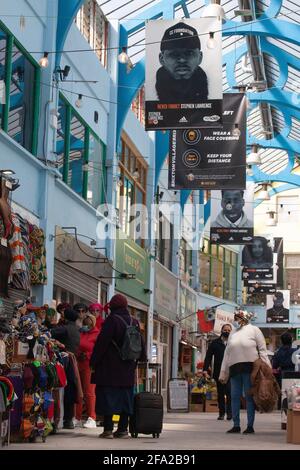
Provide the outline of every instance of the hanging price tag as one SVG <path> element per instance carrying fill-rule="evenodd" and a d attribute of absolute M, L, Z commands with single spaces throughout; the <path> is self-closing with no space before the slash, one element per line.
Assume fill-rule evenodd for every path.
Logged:
<path fill-rule="evenodd" d="M 9 246 L 7 244 L 7 239 L 5 238 L 1 238 L 1 245 L 5 247 Z"/>

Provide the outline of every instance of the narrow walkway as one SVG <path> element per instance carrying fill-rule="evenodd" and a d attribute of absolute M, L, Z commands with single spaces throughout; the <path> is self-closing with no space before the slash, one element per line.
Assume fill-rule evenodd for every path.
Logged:
<path fill-rule="evenodd" d="M 67 431 L 61 430 L 58 435 L 48 437 L 46 444 L 39 441 L 34 444 L 11 444 L 9 450 L 31 449 L 60 450 L 67 449 L 124 450 L 134 450 L 138 449 L 156 451 L 161 449 L 172 450 L 205 450 L 210 449 L 227 450 L 234 449 L 245 450 L 249 449 L 254 450 L 281 450 L 285 449 L 294 450 L 299 450 L 300 446 L 286 443 L 286 432 L 280 429 L 280 415 L 277 411 L 271 414 L 257 414 L 255 426 L 256 434 L 247 436 L 226 434 L 226 430 L 231 427 L 231 423 L 226 421 L 217 421 L 217 414 L 211 413 L 167 414 L 165 416 L 163 433 L 159 439 L 154 439 L 150 436 L 141 435 L 138 439 L 118 440 L 102 440 L 97 437 L 103 428 L 88 430 L 77 428 L 73 431 Z M 242 413 L 242 431 L 245 427 L 246 415 Z"/>

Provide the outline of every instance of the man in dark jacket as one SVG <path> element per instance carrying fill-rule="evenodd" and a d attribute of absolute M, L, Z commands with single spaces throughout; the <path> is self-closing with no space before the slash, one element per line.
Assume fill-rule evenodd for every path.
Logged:
<path fill-rule="evenodd" d="M 225 412 L 225 408 L 227 415 L 227 420 L 232 420 L 231 405 L 230 382 L 226 384 L 222 384 L 219 380 L 220 371 L 227 343 L 228 337 L 232 329 L 231 324 L 224 324 L 222 328 L 220 337 L 211 342 L 208 348 L 205 359 L 204 364 L 203 370 L 206 376 L 208 376 L 208 371 L 212 363 L 212 359 L 214 359 L 213 368 L 213 377 L 216 382 L 217 387 L 219 414 L 218 420 L 224 420 Z M 226 406 L 225 403 L 225 395 L 226 397 Z"/>
<path fill-rule="evenodd" d="M 78 318 L 78 313 L 71 309 L 66 309 L 64 313 L 65 324 L 56 327 L 51 329 L 51 336 L 60 342 L 65 345 L 66 351 L 71 352 L 75 354 L 78 349 L 80 341 L 80 333 L 78 328 L 75 322 Z"/>
<path fill-rule="evenodd" d="M 109 302 L 110 315 L 106 319 L 103 324 L 101 332 L 98 337 L 91 357 L 90 364 L 94 372 L 92 376 L 92 383 L 96 383 L 96 414 L 104 416 L 104 432 L 98 437 L 111 439 L 114 438 L 124 438 L 128 437 L 128 419 L 129 415 L 133 414 L 133 396 L 135 377 L 136 361 L 130 360 L 122 360 L 118 348 L 121 348 L 126 329 L 124 321 L 129 325 L 132 319 L 133 324 L 140 330 L 138 321 L 130 316 L 127 307 L 127 301 L 126 297 L 120 294 L 116 294 Z M 120 415 L 117 431 L 113 435 L 113 423 L 112 418 L 114 414 Z M 146 360 L 145 345 L 142 339 L 142 350 L 140 360 Z"/>
<path fill-rule="evenodd" d="M 276 352 L 273 357 L 272 364 L 272 368 L 278 371 L 276 378 L 279 385 L 281 388 L 282 376 L 282 372 L 289 371 L 295 371 L 295 365 L 292 360 L 292 356 L 296 349 L 297 348 L 292 348 L 293 337 L 290 333 L 286 332 L 281 335 L 281 341 L 282 345 Z"/>
<path fill-rule="evenodd" d="M 64 311 L 64 324 L 51 329 L 51 336 L 65 346 L 66 351 L 75 354 L 79 348 L 80 340 L 80 333 L 76 323 L 78 316 L 77 312 L 69 308 Z M 73 419 L 75 414 L 75 403 L 76 397 L 74 381 L 70 380 L 68 376 L 68 383 L 64 391 L 64 416 L 63 420 L 65 429 L 74 429 Z"/>

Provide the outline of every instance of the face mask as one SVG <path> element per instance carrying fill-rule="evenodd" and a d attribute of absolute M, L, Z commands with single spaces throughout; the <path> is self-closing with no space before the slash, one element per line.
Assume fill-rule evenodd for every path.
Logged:
<path fill-rule="evenodd" d="M 222 332 L 222 336 L 226 338 L 228 338 L 230 333 L 228 332 Z"/>
<path fill-rule="evenodd" d="M 81 327 L 80 331 L 83 332 L 87 332 L 91 329 L 86 325 L 85 325 Z"/>

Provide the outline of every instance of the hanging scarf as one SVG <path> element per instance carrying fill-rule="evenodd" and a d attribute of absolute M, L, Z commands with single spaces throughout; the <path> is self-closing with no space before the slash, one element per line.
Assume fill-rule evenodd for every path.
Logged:
<path fill-rule="evenodd" d="M 47 284 L 46 254 L 45 245 L 45 238 L 43 230 L 34 225 L 29 224 L 29 231 L 30 249 L 31 259 L 30 268 L 31 284 Z"/>

